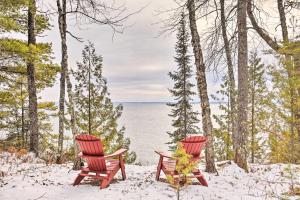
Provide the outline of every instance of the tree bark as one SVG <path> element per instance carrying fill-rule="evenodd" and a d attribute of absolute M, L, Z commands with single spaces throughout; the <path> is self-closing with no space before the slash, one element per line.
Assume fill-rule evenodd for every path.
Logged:
<path fill-rule="evenodd" d="M 88 133 L 91 134 L 91 86 L 90 88 L 91 84 L 91 61 L 90 48 L 89 50 L 89 59 L 88 74 Z"/>
<path fill-rule="evenodd" d="M 27 76 L 28 84 L 29 106 L 29 119 L 30 143 L 29 150 L 33 152 L 38 156 L 38 146 L 39 132 L 38 125 L 37 104 L 36 84 L 35 77 L 35 68 L 34 61 L 31 57 L 27 63 Z M 34 46 L 36 43 L 35 26 L 36 6 L 36 2 L 35 0 L 31 0 L 29 1 L 28 12 L 28 46 Z"/>
<path fill-rule="evenodd" d="M 76 118 L 74 104 L 74 100 L 73 102 L 74 97 L 72 89 L 72 85 L 69 74 L 68 69 L 66 69 L 66 76 L 67 88 L 69 103 L 71 119 L 70 121 L 71 125 L 71 129 L 73 138 L 74 151 L 74 155 L 73 170 L 79 170 L 81 167 L 81 160 L 79 156 L 78 157 L 79 152 L 79 148 L 77 144 L 75 139 L 77 134 L 78 134 L 76 127 Z"/>
<path fill-rule="evenodd" d="M 203 56 L 201 47 L 199 34 L 197 29 L 195 9 L 195 0 L 188 0 L 187 5 L 188 10 L 189 14 L 189 21 L 192 39 L 192 43 L 195 61 L 196 68 L 197 84 L 200 96 L 202 113 L 202 123 L 204 134 L 208 138 L 207 145 L 205 150 L 206 164 L 206 171 L 212 173 L 216 172 L 216 169 L 214 159 L 213 135 L 212 128 L 211 113 L 208 95 L 207 88 L 206 76 L 205 71 L 205 65 L 203 61 Z"/>
<path fill-rule="evenodd" d="M 65 87 L 66 71 L 68 55 L 67 54 L 66 33 L 66 0 L 62 0 L 62 4 L 61 6 L 60 0 L 57 0 L 58 14 L 59 12 L 58 20 L 59 28 L 61 39 L 61 49 L 62 53 L 61 64 L 61 68 L 60 87 L 59 108 L 59 129 L 58 148 L 58 152 L 57 163 L 62 163 L 63 151 L 64 128 L 65 112 L 64 113 L 65 106 Z"/>
<path fill-rule="evenodd" d="M 254 163 L 255 159 L 255 126 L 255 121 L 254 117 L 255 109 L 255 102 L 256 88 L 255 84 L 256 85 L 255 81 L 256 73 L 255 75 L 256 69 L 256 65 L 254 64 L 251 76 L 252 76 L 251 93 L 251 163 Z"/>
<path fill-rule="evenodd" d="M 225 0 L 220 0 L 221 10 L 221 22 L 222 36 L 223 38 L 225 51 L 227 64 L 228 72 L 229 93 L 229 97 L 230 111 L 229 116 L 230 114 L 230 123 L 232 136 L 233 146 L 234 150 L 236 147 L 236 137 L 237 139 L 236 121 L 235 114 L 237 113 L 236 109 L 235 88 L 236 88 L 235 83 L 234 73 L 233 66 L 231 51 L 230 45 L 227 34 L 226 27 L 225 3 Z"/>
<path fill-rule="evenodd" d="M 300 106 L 297 106 L 297 99 L 300 99 L 300 88 L 296 86 L 291 85 L 290 94 L 291 92 L 291 107 L 292 117 L 291 132 L 292 138 L 290 139 L 294 140 L 295 138 L 294 127 L 297 131 L 298 135 L 298 141 L 300 141 Z M 284 44 L 289 43 L 289 39 L 288 30 L 286 22 L 286 16 L 284 8 L 284 4 L 282 0 L 277 0 L 278 11 L 279 13 L 280 23 L 282 31 L 282 37 Z M 289 78 L 291 78 L 295 79 L 299 78 L 300 74 L 299 58 L 292 57 L 289 55 L 285 55 L 285 59 L 287 60 L 289 64 L 287 65 L 293 65 L 292 70 L 290 71 L 294 71 L 296 72 L 289 72 L 288 74 Z M 294 148 L 294 141 L 292 141 L 292 148 Z M 295 159 L 294 155 L 292 159 Z"/>
<path fill-rule="evenodd" d="M 279 12 L 280 22 L 282 32 L 282 36 L 283 40 L 284 43 L 289 42 L 288 31 L 287 25 L 286 22 L 286 18 L 284 8 L 283 1 L 281 0 L 277 0 L 278 12 Z"/>
<path fill-rule="evenodd" d="M 64 112 L 65 90 L 65 83 L 67 83 L 67 90 L 69 103 L 71 120 L 70 121 L 72 134 L 73 138 L 74 151 L 74 155 L 73 170 L 79 170 L 81 166 L 81 159 L 78 157 L 79 149 L 78 145 L 76 143 L 75 138 L 77 134 L 76 123 L 76 118 L 75 114 L 74 101 L 73 102 L 74 97 L 72 89 L 72 85 L 69 74 L 68 65 L 67 39 L 66 35 L 67 31 L 66 10 L 66 0 L 63 0 L 62 3 L 58 0 L 57 0 L 58 14 L 59 12 L 58 21 L 59 26 L 61 41 L 61 48 L 62 52 L 61 65 L 62 70 L 61 73 L 61 78 L 60 85 L 61 83 L 60 94 L 60 116 L 59 120 L 60 124 L 59 139 L 59 156 L 61 159 L 63 152 L 63 146 L 64 124 Z"/>
<path fill-rule="evenodd" d="M 237 145 L 234 150 L 235 154 L 235 161 L 238 166 L 248 171 L 247 158 L 247 138 L 248 134 L 247 125 L 247 119 L 248 97 L 248 52 L 247 29 L 247 0 L 238 0 L 238 8 L 237 15 L 238 19 L 237 24 L 238 22 L 238 98 L 237 105 L 238 109 L 237 120 Z"/>
<path fill-rule="evenodd" d="M 259 26 L 257 22 L 253 13 L 253 0 L 248 0 L 247 13 L 253 27 L 260 36 L 271 48 L 277 52 L 280 48 L 280 47 L 268 34 L 264 29 Z"/>
<path fill-rule="evenodd" d="M 265 41 L 274 51 L 278 52 L 281 48 L 280 45 L 269 36 L 266 31 L 263 30 L 257 23 L 252 10 L 253 4 L 252 0 L 248 0 L 248 5 L 247 12 L 253 26 L 253 27 L 256 31 Z M 282 0 L 277 0 L 277 6 L 279 14 L 281 30 L 282 30 L 282 38 L 284 43 L 288 43 L 289 41 L 288 30 L 286 22 L 286 16 L 284 8 L 284 4 Z M 300 140 L 300 110 L 296 112 L 293 108 L 293 105 L 291 105 L 291 112 L 294 117 L 295 115 L 295 120 L 294 120 L 296 124 L 294 125 L 294 122 L 292 122 L 291 127 L 292 130 L 294 126 L 298 127 L 297 128 L 298 135 L 299 137 L 299 142 Z M 293 91 L 297 89 L 291 88 L 290 92 L 291 94 L 291 99 L 298 99 L 300 95 L 300 89 L 297 90 L 299 91 Z M 285 60 L 289 61 L 291 60 L 291 56 L 287 55 L 285 55 Z M 294 66 L 297 67 L 299 73 L 299 64 Z M 290 79 L 292 75 L 288 72 L 289 73 L 288 75 Z"/>
<path fill-rule="evenodd" d="M 22 148 L 26 148 L 27 144 L 25 142 L 25 126 L 24 117 L 25 119 L 24 106 L 23 91 L 23 84 L 22 82 L 20 87 L 21 91 L 21 125 L 22 141 Z"/>

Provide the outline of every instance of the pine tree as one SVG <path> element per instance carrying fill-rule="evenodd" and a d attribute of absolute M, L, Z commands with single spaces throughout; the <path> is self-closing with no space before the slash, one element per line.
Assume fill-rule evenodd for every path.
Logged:
<path fill-rule="evenodd" d="M 17 1 L 6 0 L 0 2 L 0 31 L 4 33 L 11 33 L 22 34 L 28 36 L 28 40 L 24 40 L 17 38 L 0 37 L 0 77 L 1 87 L 0 96 L 5 96 L 4 101 L 0 101 L 1 110 L 0 119 L 1 128 L 5 129 L 9 134 L 7 139 L 12 139 L 13 144 L 19 147 L 28 147 L 36 153 L 38 153 L 38 143 L 44 143 L 42 134 L 46 133 L 42 130 L 47 130 L 48 135 L 50 129 L 48 114 L 44 113 L 45 110 L 53 110 L 55 107 L 53 102 L 37 102 L 38 99 L 34 100 L 29 100 L 29 90 L 31 93 L 31 97 L 36 95 L 46 87 L 50 86 L 54 83 L 56 75 L 60 68 L 51 62 L 51 44 L 47 43 L 35 43 L 35 37 L 39 35 L 49 28 L 49 20 L 45 14 L 35 14 L 36 10 L 34 1 L 23 0 Z M 36 117 L 35 121 L 29 123 L 35 124 L 33 129 L 28 122 L 33 119 L 32 114 Z M 28 141 L 28 130 L 31 130 L 31 137 Z M 33 103 L 35 108 L 29 106 L 29 102 Z M 30 29 L 32 33 L 26 33 Z M 31 38 L 31 43 L 29 40 L 29 34 Z M 33 92 L 33 85 L 36 90 Z M 42 129 L 37 132 L 40 127 Z M 42 120 L 40 123 L 38 119 Z M 27 145 L 31 142 L 30 146 Z M 45 128 L 42 128 L 43 124 Z"/>
<path fill-rule="evenodd" d="M 202 120 L 202 124 L 203 132 L 207 139 L 205 153 L 206 166 L 205 169 L 206 172 L 213 173 L 217 172 L 215 164 L 214 145 L 213 130 L 213 126 L 211 118 L 211 112 L 209 99 L 208 95 L 206 75 L 206 66 L 204 61 L 204 57 L 201 45 L 200 37 L 197 26 L 197 18 L 196 13 L 197 9 L 201 7 L 206 4 L 195 4 L 199 1 L 192 0 L 188 0 L 186 3 L 189 19 L 189 26 L 191 33 L 191 43 L 193 48 L 196 70 L 197 86 L 201 103 Z"/>
<path fill-rule="evenodd" d="M 218 110 L 222 111 L 218 113 L 213 115 L 213 118 L 218 125 L 218 127 L 214 129 L 214 133 L 215 141 L 214 145 L 215 149 L 216 157 L 217 160 L 229 160 L 233 159 L 233 143 L 232 139 L 233 131 L 231 119 L 232 119 L 231 114 L 232 114 L 229 97 L 230 91 L 230 87 L 228 81 L 228 76 L 224 76 L 223 78 L 223 82 L 220 86 L 220 90 L 217 91 L 215 95 L 212 95 L 212 99 L 215 101 L 219 102 Z"/>
<path fill-rule="evenodd" d="M 299 163 L 300 161 L 300 122 L 300 100 L 299 96 L 300 92 L 300 77 L 299 73 L 300 69 L 300 42 L 296 41 L 285 44 L 286 45 L 278 52 L 286 56 L 281 57 L 281 63 L 277 66 L 270 66 L 269 71 L 273 83 L 271 92 L 272 96 L 272 101 L 270 105 L 270 116 L 272 116 L 273 122 L 270 130 L 269 139 L 269 143 L 271 151 L 270 154 L 270 158 L 271 162 Z"/>
<path fill-rule="evenodd" d="M 175 129 L 174 131 L 168 133 L 171 139 L 168 143 L 171 150 L 175 149 L 177 145 L 177 142 L 184 138 L 190 134 L 195 134 L 199 133 L 199 129 L 197 125 L 200 122 L 197 118 L 198 113 L 193 111 L 191 100 L 191 96 L 196 94 L 191 90 L 194 86 L 189 80 L 192 76 L 192 69 L 190 64 L 191 60 L 191 57 L 188 53 L 189 34 L 187 28 L 185 17 L 183 12 L 181 18 L 178 28 L 177 33 L 177 42 L 175 48 L 176 52 L 175 61 L 178 67 L 176 71 L 168 73 L 169 75 L 175 83 L 173 89 L 169 89 L 170 93 L 174 96 L 176 102 L 167 104 L 172 108 L 171 112 L 172 113 L 168 115 L 173 118 L 172 125 Z"/>
<path fill-rule="evenodd" d="M 267 106 L 269 103 L 268 89 L 267 91 L 265 72 L 266 66 L 262 63 L 261 58 L 258 57 L 257 52 L 253 52 L 250 54 L 249 67 L 249 110 L 250 110 L 248 119 L 249 121 L 249 136 L 250 136 L 249 140 L 250 144 L 249 145 L 249 149 L 250 161 L 253 163 L 262 159 L 263 153 L 263 147 L 266 141 L 264 139 L 263 135 L 265 132 L 265 124 L 268 117 Z"/>
<path fill-rule="evenodd" d="M 120 148 L 125 148 L 129 149 L 130 141 L 129 139 L 124 137 L 125 128 L 123 127 L 119 129 L 117 120 L 121 117 L 123 107 L 120 105 L 115 106 L 109 97 L 109 93 L 107 87 L 107 81 L 102 75 L 102 56 L 97 55 L 93 44 L 90 43 L 85 46 L 82 52 L 82 62 L 77 62 L 77 70 L 72 72 L 76 81 L 74 95 L 75 113 L 77 117 L 76 124 L 80 133 L 86 133 L 98 136 L 102 139 L 106 153 L 111 153 Z M 136 155 L 133 151 L 126 155 L 127 162 L 134 162 Z"/>

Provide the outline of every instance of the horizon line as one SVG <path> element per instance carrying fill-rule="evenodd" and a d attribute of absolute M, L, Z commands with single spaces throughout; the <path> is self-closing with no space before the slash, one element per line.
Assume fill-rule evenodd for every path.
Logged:
<path fill-rule="evenodd" d="M 111 101 L 114 103 L 174 103 L 177 101 Z M 210 101 L 212 102 L 208 102 L 213 104 L 216 103 L 227 103 L 227 101 Z M 200 103 L 200 101 L 193 101 L 190 103 Z"/>

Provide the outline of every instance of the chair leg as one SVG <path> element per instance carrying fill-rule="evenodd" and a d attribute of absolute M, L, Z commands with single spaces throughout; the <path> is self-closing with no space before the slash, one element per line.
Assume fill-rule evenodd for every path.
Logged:
<path fill-rule="evenodd" d="M 80 183 L 84 178 L 85 177 L 79 174 L 76 178 L 73 184 L 73 186 L 77 185 L 81 184 Z"/>
<path fill-rule="evenodd" d="M 107 187 L 113 179 L 113 178 L 116 174 L 118 172 L 119 168 L 113 171 L 106 177 L 102 180 L 100 185 L 100 189 L 103 189 Z"/>
<path fill-rule="evenodd" d="M 83 180 L 85 176 L 80 175 L 83 174 L 88 174 L 88 172 L 86 171 L 81 171 L 76 178 L 73 184 L 73 186 L 78 185 L 79 185 L 82 180 Z"/>
<path fill-rule="evenodd" d="M 100 189 L 102 189 L 106 188 L 109 184 L 110 180 L 109 182 L 108 178 L 104 178 L 101 182 L 100 187 Z"/>
<path fill-rule="evenodd" d="M 123 180 L 127 179 L 126 178 L 125 168 L 124 161 L 122 156 L 121 155 L 119 159 L 121 171 Z"/>
<path fill-rule="evenodd" d="M 208 184 L 206 180 L 202 174 L 201 174 L 200 170 L 197 171 L 192 173 L 195 175 L 201 175 L 201 177 L 197 177 L 198 181 L 202 184 L 201 185 L 208 187 Z"/>
<path fill-rule="evenodd" d="M 208 187 L 208 184 L 205 178 L 204 177 L 204 176 L 200 177 L 198 179 L 200 183 L 204 186 Z"/>
<path fill-rule="evenodd" d="M 160 156 L 159 163 L 158 162 L 156 177 L 156 181 L 159 181 L 160 174 L 162 167 L 163 158 L 164 157 Z"/>

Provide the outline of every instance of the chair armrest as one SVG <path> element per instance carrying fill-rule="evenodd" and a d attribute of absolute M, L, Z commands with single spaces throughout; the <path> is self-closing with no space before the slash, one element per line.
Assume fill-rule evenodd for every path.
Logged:
<path fill-rule="evenodd" d="M 127 152 L 127 149 L 120 149 L 115 152 L 111 154 L 103 156 L 105 157 L 103 158 L 110 158 L 119 156 Z"/>
<path fill-rule="evenodd" d="M 164 157 L 173 159 L 172 156 L 169 155 L 163 152 L 155 150 L 155 153 L 159 154 L 161 157 Z"/>

